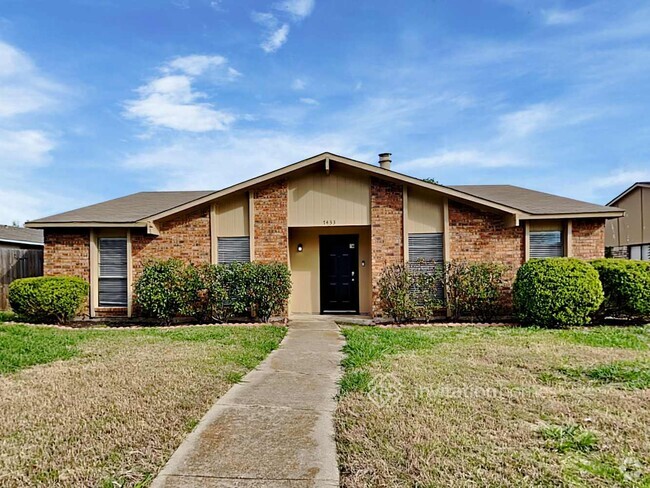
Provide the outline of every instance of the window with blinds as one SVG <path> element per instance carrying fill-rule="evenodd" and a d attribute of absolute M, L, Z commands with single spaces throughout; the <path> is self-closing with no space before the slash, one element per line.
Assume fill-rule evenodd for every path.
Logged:
<path fill-rule="evenodd" d="M 218 237 L 217 244 L 218 249 L 217 256 L 219 264 L 227 264 L 235 262 L 250 262 L 250 238 L 246 236 L 244 237 Z"/>
<path fill-rule="evenodd" d="M 555 231 L 531 231 L 529 236 L 530 254 L 530 258 L 539 258 L 560 257 L 564 257 L 564 245 L 562 231 L 559 230 Z"/>
<path fill-rule="evenodd" d="M 419 261 L 423 261 L 425 265 L 431 266 L 432 261 L 436 265 L 442 265 L 443 261 L 443 233 L 418 233 L 408 235 L 409 257 L 409 263 L 415 265 Z"/>
<path fill-rule="evenodd" d="M 411 269 L 418 272 L 431 273 L 437 270 L 441 271 L 444 264 L 444 244 L 443 233 L 413 233 L 408 235 L 408 255 L 409 265 Z M 437 287 L 436 293 L 440 299 L 444 299 L 444 290 L 441 280 Z"/>
<path fill-rule="evenodd" d="M 127 307 L 127 245 L 126 238 L 100 238 L 98 243 L 99 253 L 99 277 L 98 281 L 99 287 L 99 307 Z"/>

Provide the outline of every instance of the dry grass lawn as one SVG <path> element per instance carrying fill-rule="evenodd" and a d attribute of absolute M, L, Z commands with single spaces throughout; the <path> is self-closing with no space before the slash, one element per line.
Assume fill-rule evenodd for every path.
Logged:
<path fill-rule="evenodd" d="M 147 486 L 174 450 L 216 399 L 275 348 L 284 335 L 284 330 L 277 327 L 213 327 L 166 330 L 161 329 L 118 331 L 64 331 L 0 325 L 0 364 L 7 370 L 16 370 L 0 377 L 0 486 Z M 63 344 L 67 350 L 39 355 L 38 346 L 42 344 Z M 19 362 L 26 356 L 32 359 L 25 364 Z M 29 367 L 29 363 L 47 363 Z"/>
<path fill-rule="evenodd" d="M 650 486 L 650 326 L 630 328 L 599 327 L 564 330 L 546 330 L 503 328 L 463 328 L 387 329 L 348 327 L 343 330 L 348 342 L 341 396 L 336 416 L 339 456 L 343 487 L 389 486 Z"/>

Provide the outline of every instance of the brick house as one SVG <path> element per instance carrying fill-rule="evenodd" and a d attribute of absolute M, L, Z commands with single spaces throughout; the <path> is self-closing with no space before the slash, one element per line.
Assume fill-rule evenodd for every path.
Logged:
<path fill-rule="evenodd" d="M 497 261 L 510 265 L 510 279 L 518 267 L 531 257 L 570 256 L 587 259 L 604 256 L 606 219 L 622 217 L 621 210 L 507 185 L 443 186 L 391 171 L 389 153 L 382 154 L 377 166 L 328 153 L 324 153 L 218 191 L 142 192 L 27 223 L 28 227 L 45 229 L 45 274 L 79 276 L 92 284 L 87 311 L 91 317 L 132 315 L 132 288 L 147 260 L 154 258 L 179 258 L 192 263 L 225 263 L 237 260 L 277 261 L 289 264 L 294 286 L 288 307 L 291 313 L 343 313 L 379 314 L 377 281 L 385 266 L 422 257 L 437 260 Z"/>

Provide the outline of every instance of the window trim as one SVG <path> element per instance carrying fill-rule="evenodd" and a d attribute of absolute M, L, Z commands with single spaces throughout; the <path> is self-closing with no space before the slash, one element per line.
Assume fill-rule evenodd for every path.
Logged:
<path fill-rule="evenodd" d="M 524 261 L 527 262 L 532 258 L 531 253 L 532 246 L 531 243 L 531 234 L 539 232 L 551 232 L 555 231 L 561 233 L 562 251 L 562 256 L 552 256 L 555 257 L 571 257 L 573 244 L 572 239 L 572 219 L 561 220 L 561 229 L 557 230 L 535 230 L 531 229 L 531 221 L 525 221 L 525 252 Z M 544 258 L 536 258 L 539 259 L 546 259 Z"/>
<path fill-rule="evenodd" d="M 97 241 L 97 308 L 129 308 L 129 240 L 128 236 L 98 236 Z M 117 240 L 124 241 L 125 249 L 125 260 L 124 275 L 114 275 L 102 276 L 101 263 L 101 240 L 110 241 L 115 241 Z M 102 280 L 124 280 L 125 286 L 125 290 L 124 303 L 106 304 L 101 303 L 100 294 L 101 296 L 100 289 Z"/>

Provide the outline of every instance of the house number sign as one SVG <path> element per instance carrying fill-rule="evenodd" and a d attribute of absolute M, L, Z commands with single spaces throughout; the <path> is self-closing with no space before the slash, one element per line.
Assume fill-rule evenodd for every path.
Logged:
<path fill-rule="evenodd" d="M 334 225 L 336 224 L 336 220 L 331 219 L 329 220 L 325 219 L 327 220 L 323 220 L 323 225 Z"/>

